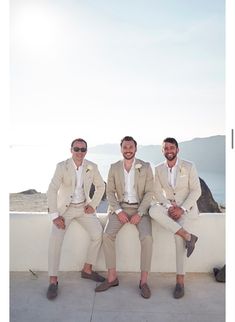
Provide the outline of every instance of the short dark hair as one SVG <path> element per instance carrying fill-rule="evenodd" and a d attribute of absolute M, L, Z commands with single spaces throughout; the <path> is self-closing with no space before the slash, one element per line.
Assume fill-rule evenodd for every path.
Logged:
<path fill-rule="evenodd" d="M 175 138 L 169 137 L 168 137 L 163 140 L 163 144 L 167 142 L 173 144 L 178 148 L 178 143 Z"/>
<path fill-rule="evenodd" d="M 126 136 L 121 140 L 120 145 L 121 147 L 124 140 L 125 141 L 133 141 L 135 145 L 135 147 L 137 147 L 137 143 L 135 139 L 133 137 L 129 136 Z"/>
<path fill-rule="evenodd" d="M 87 149 L 87 143 L 84 139 L 80 138 L 76 138 L 78 139 L 74 139 L 71 144 L 71 147 L 73 147 L 74 143 L 77 142 L 81 142 L 85 143 Z"/>

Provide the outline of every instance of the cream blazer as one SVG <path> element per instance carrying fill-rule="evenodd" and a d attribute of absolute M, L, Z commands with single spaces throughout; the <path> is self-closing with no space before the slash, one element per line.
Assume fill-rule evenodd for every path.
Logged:
<path fill-rule="evenodd" d="M 48 204 L 48 212 L 53 213 L 57 212 L 61 215 L 63 215 L 69 205 L 70 205 L 75 188 L 76 184 L 76 172 L 72 158 L 71 158 L 57 164 L 57 166 L 53 177 L 51 181 L 47 192 Z M 84 191 L 86 200 L 85 203 L 90 205 L 95 209 L 99 204 L 102 198 L 103 194 L 105 190 L 105 184 L 99 172 L 96 164 L 88 160 L 84 159 L 83 171 L 82 175 L 84 180 Z M 90 189 L 93 182 L 95 187 L 95 191 L 92 200 L 89 195 Z"/>
<path fill-rule="evenodd" d="M 197 216 L 199 213 L 196 201 L 198 200 L 201 194 L 201 190 L 199 178 L 194 163 L 187 161 L 178 159 L 178 164 L 176 176 L 176 183 L 175 188 L 171 187 L 168 182 L 168 169 L 165 162 L 162 163 L 156 166 L 155 171 L 155 195 L 156 201 L 164 205 L 164 206 L 169 205 L 171 200 L 175 200 L 176 204 L 181 207 L 185 208 L 189 215 L 193 217 Z"/>
<path fill-rule="evenodd" d="M 136 158 L 135 163 L 135 176 L 134 187 L 136 191 L 139 201 L 138 212 L 141 216 L 147 213 L 151 203 L 154 194 L 153 185 L 153 175 L 152 170 L 150 164 Z M 121 160 L 111 165 L 108 176 L 107 187 L 107 197 L 109 204 L 109 209 L 112 213 L 121 208 L 121 204 L 124 200 L 125 182 L 124 176 L 123 161 Z"/>

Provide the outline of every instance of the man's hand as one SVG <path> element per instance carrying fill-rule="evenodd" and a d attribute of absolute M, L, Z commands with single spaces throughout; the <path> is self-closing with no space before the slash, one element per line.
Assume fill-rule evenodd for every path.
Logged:
<path fill-rule="evenodd" d="M 176 221 L 177 220 L 181 217 L 184 212 L 184 210 L 178 206 L 173 206 L 168 209 L 168 214 L 172 219 Z"/>
<path fill-rule="evenodd" d="M 92 206 L 88 205 L 87 204 L 84 208 L 84 212 L 87 214 L 92 214 L 96 211 L 95 210 Z"/>
<path fill-rule="evenodd" d="M 61 216 L 59 216 L 53 220 L 53 222 L 56 226 L 58 229 L 65 229 L 65 225 L 64 218 Z"/>
<path fill-rule="evenodd" d="M 141 216 L 137 213 L 133 215 L 132 214 L 130 221 L 130 223 L 136 225 L 140 222 L 141 218 Z"/>
<path fill-rule="evenodd" d="M 129 222 L 129 220 L 127 214 L 123 211 L 121 211 L 121 212 L 117 214 L 117 216 L 119 220 L 122 224 L 124 224 L 128 222 Z"/>

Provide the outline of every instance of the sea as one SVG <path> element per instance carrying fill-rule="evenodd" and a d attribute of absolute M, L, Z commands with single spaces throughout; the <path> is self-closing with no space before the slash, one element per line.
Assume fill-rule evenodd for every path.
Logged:
<path fill-rule="evenodd" d="M 10 192 L 11 193 L 21 192 L 30 189 L 34 189 L 40 192 L 44 193 L 46 192 L 51 179 L 54 173 L 57 163 L 71 157 L 70 148 L 58 145 L 46 146 L 24 145 L 11 145 L 9 152 L 9 164 L 10 182 L 8 183 Z M 225 175 L 222 173 L 199 172 L 199 176 L 205 181 L 211 191 L 216 202 L 225 206 Z M 109 154 L 91 153 L 87 152 L 86 158 L 96 163 L 104 180 L 106 182 L 110 165 L 110 164 L 115 162 L 121 158 L 121 154 Z M 154 170 L 155 164 L 151 163 Z"/>

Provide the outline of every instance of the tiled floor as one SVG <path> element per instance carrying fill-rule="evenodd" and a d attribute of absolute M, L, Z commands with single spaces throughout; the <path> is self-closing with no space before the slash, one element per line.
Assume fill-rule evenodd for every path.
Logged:
<path fill-rule="evenodd" d="M 10 322 L 85 322 L 149 322 L 225 322 L 225 284 L 216 282 L 211 274 L 205 274 L 191 273 L 186 275 L 185 294 L 184 298 L 176 300 L 172 296 L 175 280 L 175 274 L 151 273 L 149 280 L 149 286 L 151 287 L 152 295 L 150 299 L 145 299 L 140 296 L 138 287 L 139 277 L 139 273 L 119 273 L 119 279 L 120 283 L 118 287 L 112 288 L 106 292 L 100 293 L 95 293 L 94 290 L 96 283 L 89 280 L 80 279 L 80 273 L 72 272 L 61 272 L 59 283 L 59 293 L 57 298 L 52 301 L 48 301 L 46 297 L 48 278 L 46 272 L 37 272 L 37 277 L 33 276 L 30 272 L 12 272 L 10 282 Z"/>

